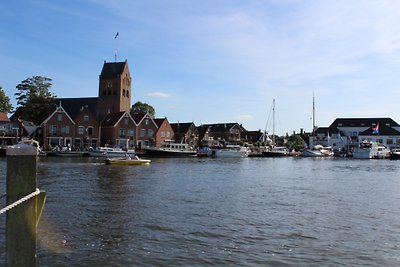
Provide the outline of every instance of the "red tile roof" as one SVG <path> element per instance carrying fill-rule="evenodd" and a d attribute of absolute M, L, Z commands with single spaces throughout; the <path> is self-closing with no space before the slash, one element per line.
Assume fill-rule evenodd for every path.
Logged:
<path fill-rule="evenodd" d="M 0 121 L 3 122 L 10 122 L 10 121 L 6 113 L 0 112 Z"/>

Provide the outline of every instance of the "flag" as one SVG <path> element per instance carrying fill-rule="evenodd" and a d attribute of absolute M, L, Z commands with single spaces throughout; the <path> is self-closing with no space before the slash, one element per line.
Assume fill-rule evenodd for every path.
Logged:
<path fill-rule="evenodd" d="M 115 39 L 119 36 L 119 32 L 117 32 L 114 39 Z"/>
<path fill-rule="evenodd" d="M 372 134 L 378 134 L 379 136 L 379 124 L 378 122 L 376 126 L 372 128 Z"/>

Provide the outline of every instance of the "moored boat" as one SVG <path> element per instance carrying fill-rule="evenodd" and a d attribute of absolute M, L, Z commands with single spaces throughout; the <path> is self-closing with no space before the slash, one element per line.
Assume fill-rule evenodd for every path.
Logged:
<path fill-rule="evenodd" d="M 121 148 L 105 147 L 99 147 L 95 149 L 90 151 L 89 152 L 90 156 L 95 157 L 122 157 L 126 155 L 127 154 L 135 154 L 135 150 L 131 149 L 126 150 Z"/>
<path fill-rule="evenodd" d="M 196 156 L 197 151 L 190 149 L 188 144 L 180 143 L 167 142 L 163 142 L 160 147 L 151 147 L 143 148 L 147 156 L 164 157 L 179 157 Z"/>
<path fill-rule="evenodd" d="M 393 149 L 390 151 L 389 158 L 391 160 L 399 160 L 400 158 L 400 148 L 397 148 Z"/>
<path fill-rule="evenodd" d="M 234 158 L 247 157 L 249 153 L 248 149 L 245 147 L 244 147 L 237 145 L 227 145 L 226 147 L 222 148 L 218 148 L 214 150 L 213 149 L 214 153 L 213 156 L 217 157 Z"/>
<path fill-rule="evenodd" d="M 143 165 L 150 164 L 151 160 L 147 159 L 141 159 L 137 157 L 134 157 L 133 159 L 129 157 L 125 157 L 123 158 L 108 158 L 104 160 L 106 165 Z"/>
<path fill-rule="evenodd" d="M 332 157 L 334 156 L 334 152 L 333 152 L 331 147 L 325 147 L 321 145 L 316 145 L 313 149 L 309 149 L 302 151 L 301 156 L 306 157 Z"/>
<path fill-rule="evenodd" d="M 196 152 L 197 157 L 210 157 L 214 154 L 213 149 L 207 146 L 203 147 L 199 147 L 197 150 L 197 154 Z"/>
<path fill-rule="evenodd" d="M 262 156 L 265 157 L 285 157 L 290 155 L 288 149 L 284 147 L 274 147 L 270 149 L 270 150 L 262 152 Z"/>
<path fill-rule="evenodd" d="M 381 144 L 376 142 L 371 142 L 365 141 L 360 144 L 360 147 L 354 149 L 353 156 L 354 159 L 382 159 L 389 158 L 390 152 L 390 150 L 385 146 Z"/>

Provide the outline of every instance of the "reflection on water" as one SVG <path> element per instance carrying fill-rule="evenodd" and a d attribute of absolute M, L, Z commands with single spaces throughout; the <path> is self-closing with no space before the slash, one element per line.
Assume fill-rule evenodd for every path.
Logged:
<path fill-rule="evenodd" d="M 100 159 L 88 158 L 49 158 L 39 158 L 38 169 L 39 188 L 47 191 L 47 201 L 38 230 L 38 266 L 174 266 L 178 265 L 251 266 L 316 266 L 327 265 L 366 266 L 399 266 L 400 222 L 400 161 L 328 159 L 321 160 L 301 158 L 266 159 L 258 158 L 232 159 L 154 159 L 149 166 L 116 166 L 104 165 Z M 4 258 L 4 230 L 5 216 L 0 216 L 0 258 Z M 5 187 L 5 160 L 0 160 L 0 189 Z"/>

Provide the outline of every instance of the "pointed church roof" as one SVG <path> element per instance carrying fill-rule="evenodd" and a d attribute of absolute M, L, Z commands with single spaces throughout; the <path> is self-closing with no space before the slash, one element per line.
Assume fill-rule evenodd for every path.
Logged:
<path fill-rule="evenodd" d="M 103 68 L 100 75 L 100 79 L 114 79 L 119 77 L 123 73 L 124 69 L 127 64 L 127 61 L 123 62 L 104 62 Z"/>

